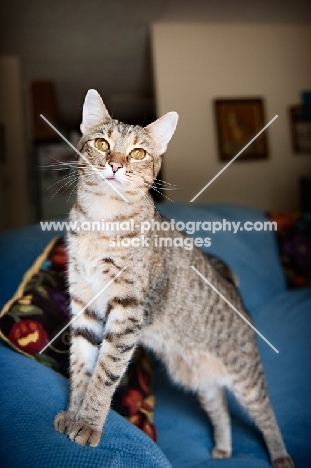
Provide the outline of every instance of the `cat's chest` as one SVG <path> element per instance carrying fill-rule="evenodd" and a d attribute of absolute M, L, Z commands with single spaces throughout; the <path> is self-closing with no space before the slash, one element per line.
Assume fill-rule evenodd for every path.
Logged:
<path fill-rule="evenodd" d="M 105 264 L 112 266 L 120 263 L 120 252 L 112 249 L 109 245 L 109 239 L 103 236 L 95 236 L 79 235 L 81 236 L 74 237 L 69 240 L 69 264 L 71 269 L 90 282 L 95 277 L 102 277 L 106 270 Z"/>
<path fill-rule="evenodd" d="M 128 275 L 133 284 L 139 279 L 138 284 L 142 284 L 146 285 L 150 263 L 150 253 L 149 249 L 143 249 L 126 245 L 119 245 L 114 237 L 102 235 L 94 236 L 89 236 L 73 236 L 69 241 L 69 280 L 73 281 L 77 280 L 85 282 L 97 288 L 108 282 L 115 279 L 121 272 L 122 276 L 120 279 L 129 280 Z"/>

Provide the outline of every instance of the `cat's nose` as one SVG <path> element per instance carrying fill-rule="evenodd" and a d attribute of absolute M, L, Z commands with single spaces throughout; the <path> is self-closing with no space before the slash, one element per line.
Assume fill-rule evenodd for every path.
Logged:
<path fill-rule="evenodd" d="M 118 162 L 112 161 L 110 162 L 109 163 L 110 167 L 111 166 L 113 173 L 116 173 L 119 169 L 123 167 L 123 165 Z"/>

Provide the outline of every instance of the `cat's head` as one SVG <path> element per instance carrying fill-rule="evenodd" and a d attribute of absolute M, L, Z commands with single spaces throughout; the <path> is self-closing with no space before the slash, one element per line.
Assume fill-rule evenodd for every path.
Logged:
<path fill-rule="evenodd" d="M 177 112 L 169 112 L 148 126 L 144 127 L 125 124 L 111 118 L 98 92 L 91 89 L 86 96 L 83 108 L 83 118 L 81 126 L 82 137 L 78 146 L 80 153 L 78 166 L 83 183 L 94 186 L 95 185 L 104 187 L 109 191 L 113 190 L 112 184 L 119 191 L 123 192 L 137 190 L 147 191 L 160 170 L 161 164 L 161 156 L 166 150 L 169 142 L 176 128 L 178 117 Z"/>

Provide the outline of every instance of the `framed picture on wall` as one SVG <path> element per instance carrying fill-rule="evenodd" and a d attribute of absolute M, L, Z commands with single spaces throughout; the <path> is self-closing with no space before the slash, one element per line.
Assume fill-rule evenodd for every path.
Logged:
<path fill-rule="evenodd" d="M 289 107 L 290 122 L 291 126 L 292 146 L 294 153 L 301 154 L 311 154 L 311 119 L 306 112 L 304 116 L 303 106 L 299 105 Z"/>
<path fill-rule="evenodd" d="M 248 99 L 218 99 L 214 101 L 214 105 L 218 145 L 218 153 L 220 161 L 228 161 L 238 154 L 243 148 L 265 125 L 263 100 L 260 98 Z M 247 147 L 237 159 L 237 161 L 263 159 L 268 157 L 268 152 L 267 133 L 263 132 L 251 145 Z"/>

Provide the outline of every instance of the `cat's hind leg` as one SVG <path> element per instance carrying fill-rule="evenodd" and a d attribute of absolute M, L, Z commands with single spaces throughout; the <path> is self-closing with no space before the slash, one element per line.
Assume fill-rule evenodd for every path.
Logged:
<path fill-rule="evenodd" d="M 265 379 L 261 364 L 259 359 L 252 364 L 252 369 L 248 369 L 247 376 L 239 377 L 235 376 L 232 383 L 232 390 L 242 405 L 247 411 L 263 434 L 270 456 L 273 468 L 293 468 L 294 465 L 286 450 L 281 433 L 268 397 Z"/>
<path fill-rule="evenodd" d="M 225 396 L 225 389 L 214 383 L 208 386 L 205 390 L 200 390 L 197 395 L 201 405 L 208 415 L 211 421 L 213 429 L 214 445 L 212 452 L 212 458 L 226 458 L 231 456 L 232 449 L 230 419 Z"/>

